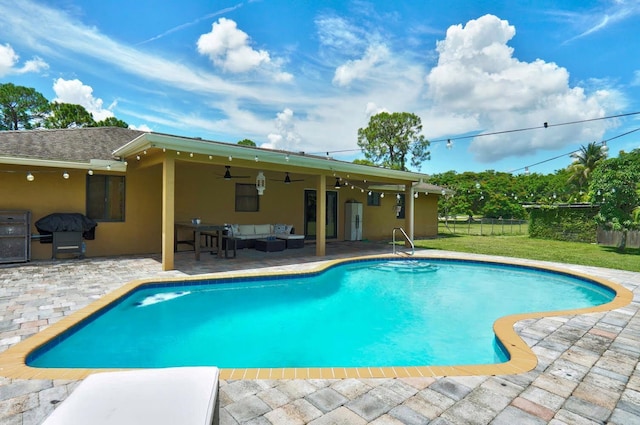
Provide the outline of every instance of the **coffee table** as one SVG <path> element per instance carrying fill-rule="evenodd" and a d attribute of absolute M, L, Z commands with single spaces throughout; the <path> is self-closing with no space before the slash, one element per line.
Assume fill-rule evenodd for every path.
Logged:
<path fill-rule="evenodd" d="M 286 247 L 286 241 L 278 239 L 255 239 L 255 249 L 259 251 L 268 252 L 283 251 Z"/>

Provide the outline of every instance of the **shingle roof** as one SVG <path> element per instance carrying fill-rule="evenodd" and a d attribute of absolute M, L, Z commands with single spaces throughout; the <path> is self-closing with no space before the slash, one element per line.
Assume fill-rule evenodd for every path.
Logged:
<path fill-rule="evenodd" d="M 34 159 L 67 161 L 88 162 L 92 159 L 105 160 L 110 160 L 114 159 L 112 152 L 138 137 L 145 132 L 116 127 L 96 127 L 92 128 L 8 131 L 0 131 L 0 157 L 27 158 Z"/>

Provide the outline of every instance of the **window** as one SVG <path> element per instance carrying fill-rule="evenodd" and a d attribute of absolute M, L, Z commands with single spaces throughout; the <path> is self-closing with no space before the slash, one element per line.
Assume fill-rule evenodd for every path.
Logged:
<path fill-rule="evenodd" d="M 125 217 L 125 176 L 103 175 L 97 175 L 87 175 L 86 216 L 97 221 L 124 221 Z"/>
<path fill-rule="evenodd" d="M 236 183 L 235 204 L 235 212 L 255 212 L 259 211 L 259 196 L 255 184 L 246 184 Z"/>
<path fill-rule="evenodd" d="M 367 205 L 370 206 L 380 206 L 381 204 L 381 197 L 379 192 L 371 192 L 371 193 L 367 195 Z"/>

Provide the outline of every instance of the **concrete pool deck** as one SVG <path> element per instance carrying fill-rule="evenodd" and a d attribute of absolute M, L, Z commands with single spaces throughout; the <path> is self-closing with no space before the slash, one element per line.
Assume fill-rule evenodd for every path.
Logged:
<path fill-rule="evenodd" d="M 523 264 L 543 264 L 605 279 L 622 285 L 634 293 L 634 302 L 614 311 L 572 316 L 550 317 L 517 322 L 516 329 L 538 357 L 538 366 L 530 372 L 513 375 L 456 377 L 402 378 L 296 379 L 222 380 L 220 386 L 220 424 L 365 424 L 471 424 L 598 424 L 640 424 L 640 319 L 638 315 L 640 274 L 609 269 L 520 260 L 513 261 Z M 319 259 L 314 256 L 315 249 L 313 245 L 300 249 L 269 253 L 240 249 L 237 259 L 222 259 L 204 254 L 200 262 L 195 261 L 192 253 L 179 253 L 176 258 L 176 271 L 162 272 L 158 257 L 131 257 L 44 261 L 0 267 L 0 352 L 134 279 L 141 278 L 178 276 L 258 269 L 291 271 L 317 266 Z M 41 379 L 20 380 L 0 377 L 0 424 L 39 424 L 73 389 L 78 381 Z M 390 245 L 367 242 L 329 243 L 324 260 L 390 252 Z M 416 254 L 477 259 L 497 259 L 493 257 L 428 250 Z"/>

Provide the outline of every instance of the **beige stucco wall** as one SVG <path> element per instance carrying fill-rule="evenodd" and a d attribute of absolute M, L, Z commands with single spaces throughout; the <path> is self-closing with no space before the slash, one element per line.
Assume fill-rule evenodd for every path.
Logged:
<path fill-rule="evenodd" d="M 381 206 L 367 206 L 367 192 L 361 192 L 357 189 L 343 188 L 339 190 L 339 210 L 338 215 L 339 229 L 338 236 L 344 237 L 344 205 L 351 200 L 363 203 L 363 239 L 376 240 L 391 239 L 394 226 L 408 229 L 405 219 L 396 217 L 396 193 L 388 193 L 381 200 Z M 437 195 L 425 195 L 421 192 L 416 200 L 414 199 L 415 208 L 414 227 L 414 238 L 427 238 L 437 236 Z"/>
<path fill-rule="evenodd" d="M 160 167 L 142 169 L 130 169 L 126 177 L 125 222 L 99 222 L 95 235 L 95 240 L 86 240 L 87 256 L 95 256 L 125 254 L 154 253 L 159 251 L 161 238 L 160 234 L 161 188 Z M 39 219 L 49 214 L 57 212 L 86 214 L 86 170 L 67 170 L 71 177 L 65 180 L 62 176 L 63 170 L 52 168 L 42 168 L 14 166 L 1 166 L 0 170 L 13 172 L 0 172 L 0 210 L 30 210 L 32 219 L 31 232 L 37 234 L 34 223 Z M 35 239 L 31 245 L 32 259 L 46 259 L 51 257 L 51 245 L 38 243 Z M 31 170 L 35 178 L 32 182 L 26 181 L 26 173 Z"/>
<path fill-rule="evenodd" d="M 197 216 L 204 222 L 220 224 L 227 223 L 251 224 L 278 223 L 293 224 L 298 234 L 304 232 L 304 189 L 316 189 L 317 177 L 310 174 L 295 173 L 305 181 L 284 185 L 284 171 L 266 170 L 267 184 L 265 194 L 260 197 L 260 212 L 235 212 L 235 183 L 255 184 L 256 170 L 233 166 L 233 175 L 248 175 L 250 178 L 227 181 L 221 178 L 225 168 L 221 165 L 176 161 L 175 221 L 187 221 Z M 159 253 L 161 249 L 162 191 L 162 169 L 160 164 L 152 165 L 143 161 L 129 164 L 126 176 L 126 214 L 124 222 L 100 222 L 96 230 L 96 239 L 87 241 L 87 256 Z M 32 232 L 36 234 L 35 221 L 53 212 L 70 212 L 85 213 L 86 170 L 68 170 L 71 178 L 64 180 L 61 169 L 12 166 L 0 166 L 0 174 L 0 210 L 30 210 L 32 214 Z M 403 219 L 396 219 L 394 206 L 396 201 L 395 194 L 390 193 L 382 199 L 382 206 L 366 206 L 367 193 L 344 186 L 338 192 L 338 241 L 344 238 L 344 204 L 352 199 L 363 204 L 363 238 L 370 240 L 390 239 L 394 227 L 408 227 Z M 415 223 L 414 234 L 416 238 L 437 236 L 437 196 L 421 194 L 415 201 Z M 32 246 L 32 259 L 45 259 L 51 257 L 51 245 L 33 241 Z M 29 183 L 25 176 L 30 169 L 35 174 L 35 180 Z M 327 187 L 332 187 L 335 177 L 327 177 Z"/>

